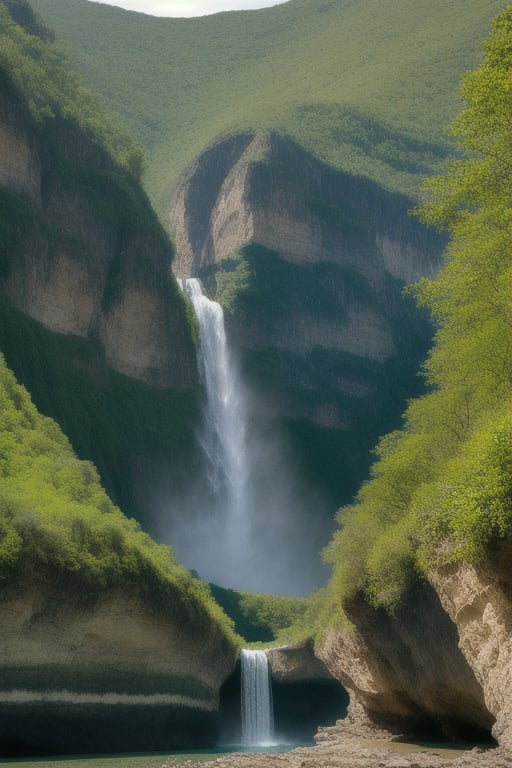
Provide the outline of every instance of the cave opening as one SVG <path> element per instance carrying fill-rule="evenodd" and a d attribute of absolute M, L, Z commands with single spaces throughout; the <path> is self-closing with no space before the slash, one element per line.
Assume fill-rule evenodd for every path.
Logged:
<path fill-rule="evenodd" d="M 345 718 L 349 701 L 348 693 L 335 678 L 284 682 L 272 679 L 272 689 L 275 741 L 279 744 L 288 744 L 307 745 L 313 743 L 315 734 L 319 727 L 334 725 L 336 721 Z M 239 745 L 241 740 L 241 666 L 239 660 L 234 671 L 220 689 L 219 724 L 219 743 L 225 745 Z"/>

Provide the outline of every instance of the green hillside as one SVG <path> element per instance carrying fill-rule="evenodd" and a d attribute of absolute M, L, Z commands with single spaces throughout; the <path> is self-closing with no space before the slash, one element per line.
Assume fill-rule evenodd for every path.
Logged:
<path fill-rule="evenodd" d="M 451 236 L 446 265 L 436 280 L 423 280 L 416 289 L 421 304 L 430 308 L 439 328 L 426 367 L 431 393 L 411 403 L 405 415 L 404 428 L 381 439 L 371 481 L 361 487 L 356 506 L 344 509 L 339 520 L 343 524 L 327 554 L 336 566 L 331 588 L 336 605 L 360 592 L 373 604 L 392 611 L 418 576 L 453 562 L 493 560 L 503 544 L 512 542 L 512 368 L 510 352 L 512 272 L 510 254 L 510 235 L 512 224 L 511 118 L 512 4 L 497 18 L 482 67 L 466 76 L 461 94 L 468 104 L 453 128 L 466 158 L 455 161 L 445 175 L 430 181 L 431 201 L 422 208 L 422 217 L 449 230 Z"/>
<path fill-rule="evenodd" d="M 18 384 L 0 354 L 0 578 L 4 581 L 50 570 L 54 577 L 62 575 L 82 589 L 99 590 L 109 587 L 127 586 L 141 590 L 149 601 L 158 600 L 178 605 L 196 622 L 219 622 L 231 644 L 237 642 L 229 621 L 212 599 L 207 588 L 177 563 L 170 548 L 157 544 L 132 520 L 127 519 L 108 497 L 100 484 L 97 472 L 91 462 L 78 461 L 67 439 L 53 420 L 38 413 L 26 390 Z"/>
<path fill-rule="evenodd" d="M 422 178 L 445 156 L 450 144 L 442 129 L 455 115 L 460 74 L 479 62 L 481 42 L 489 32 L 491 20 L 506 4 L 501 0 L 432 0 L 426 3 L 397 0 L 294 0 L 265 10 L 227 13 L 195 19 L 159 19 L 81 0 L 34 0 L 33 4 L 53 29 L 72 61 L 126 127 L 131 128 L 148 151 L 146 185 L 153 203 L 162 215 L 181 170 L 218 134 L 268 127 L 286 133 L 332 166 L 368 176 L 389 187 L 416 196 Z"/>

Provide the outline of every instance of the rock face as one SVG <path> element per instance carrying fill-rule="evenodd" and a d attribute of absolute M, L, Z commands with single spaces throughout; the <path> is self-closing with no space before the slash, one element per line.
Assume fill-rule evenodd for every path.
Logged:
<path fill-rule="evenodd" d="M 439 262 L 438 241 L 408 217 L 404 198 L 386 193 L 374 184 L 327 167 L 289 140 L 274 134 L 261 133 L 229 137 L 211 145 L 185 172 L 170 210 L 171 226 L 175 234 L 177 253 L 174 269 L 179 276 L 188 277 L 216 263 L 246 243 L 256 242 L 269 250 L 278 252 L 288 260 L 300 264 L 332 261 L 352 266 L 373 281 L 380 280 L 382 271 L 386 270 L 396 278 L 408 282 L 435 271 Z M 362 222 L 370 225 L 363 231 Z"/>
<path fill-rule="evenodd" d="M 92 593 L 53 577 L 35 577 L 1 589 L 2 617 L 0 632 L 2 679 L 0 687 L 0 754 L 111 751 L 142 751 L 214 744 L 216 739 L 219 687 L 234 667 L 236 652 L 219 629 L 198 612 L 192 618 L 177 593 L 172 605 L 161 605 L 135 588 L 121 591 L 113 589 Z"/>
<path fill-rule="evenodd" d="M 265 133 L 224 138 L 207 148 L 185 173 L 169 211 L 177 252 L 173 267 L 179 277 L 200 276 L 211 296 L 223 303 L 230 340 L 241 354 L 247 373 L 276 410 L 307 466 L 318 465 L 316 481 L 327 489 L 335 505 L 349 500 L 367 471 L 367 452 L 380 434 L 396 426 L 405 399 L 418 391 L 417 371 L 430 338 L 430 328 L 411 301 L 401 296 L 404 283 L 435 272 L 442 249 L 441 240 L 408 216 L 412 201 L 385 191 L 373 183 L 329 168 L 283 136 Z"/>
<path fill-rule="evenodd" d="M 57 420 L 81 458 L 93 460 L 100 472 L 102 481 L 115 502 L 156 534 L 158 529 L 157 501 L 166 509 L 168 500 L 182 491 L 178 483 L 186 481 L 186 470 L 196 471 L 197 451 L 193 434 L 197 422 L 199 390 L 193 329 L 186 303 L 171 271 L 173 248 L 137 182 L 115 164 L 109 155 L 75 126 L 60 119 L 46 119 L 43 126 L 35 123 L 21 97 L 2 74 L 0 97 L 0 349 L 20 382 L 28 388 L 39 410 Z M 31 11 L 26 2 L 12 3 L 22 13 Z"/>
<path fill-rule="evenodd" d="M 76 129 L 56 124 L 43 137 L 38 133 L 16 99 L 4 93 L 0 95 L 0 189 L 22 216 L 23 212 L 32 225 L 17 228 L 10 221 L 11 248 L 3 257 L 1 288 L 14 306 L 52 331 L 84 338 L 97 337 L 103 348 L 107 365 L 125 375 L 159 388 L 189 389 L 195 382 L 195 356 L 183 300 L 169 273 L 172 250 L 156 221 L 142 192 L 115 166 L 105 153 Z"/>
<path fill-rule="evenodd" d="M 333 680 L 332 676 L 326 667 L 315 654 L 311 642 L 307 641 L 296 645 L 288 645 L 270 648 L 266 652 L 273 680 L 280 682 L 300 682 L 326 680 Z"/>
<path fill-rule="evenodd" d="M 361 596 L 346 605 L 347 614 L 355 628 L 347 633 L 330 630 L 317 652 L 330 671 L 349 691 L 353 700 L 350 725 L 353 732 L 362 735 L 361 727 L 375 725 L 396 732 L 454 737 L 467 736 L 474 739 L 489 734 L 494 722 L 494 713 L 490 708 L 481 684 L 459 647 L 457 628 L 444 610 L 435 591 L 427 584 L 416 589 L 394 615 L 370 607 Z"/>
<path fill-rule="evenodd" d="M 431 579 L 444 608 L 457 628 L 460 639 L 460 647 L 483 691 L 486 706 L 496 719 L 493 729 L 493 734 L 500 744 L 510 749 L 512 745 L 512 658 L 512 579 L 510 571 L 510 560 L 512 553 L 510 545 L 498 544 L 485 562 L 476 568 L 467 564 L 456 567 L 448 567 L 431 575 Z"/>

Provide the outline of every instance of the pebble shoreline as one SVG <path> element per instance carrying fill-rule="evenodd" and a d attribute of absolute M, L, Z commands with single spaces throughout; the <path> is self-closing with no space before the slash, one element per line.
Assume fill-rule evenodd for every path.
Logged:
<path fill-rule="evenodd" d="M 321 744 L 311 747 L 300 747 L 284 753 L 235 753 L 221 756 L 214 760 L 198 763 L 191 761 L 179 764 L 197 768 L 512 768 L 512 752 L 503 748 L 480 749 L 476 748 L 466 751 L 418 747 L 408 747 L 402 744 L 398 745 L 388 742 L 377 745 L 364 740 L 347 738 L 338 742 Z M 170 760 L 161 768 L 175 768 L 179 763 Z"/>

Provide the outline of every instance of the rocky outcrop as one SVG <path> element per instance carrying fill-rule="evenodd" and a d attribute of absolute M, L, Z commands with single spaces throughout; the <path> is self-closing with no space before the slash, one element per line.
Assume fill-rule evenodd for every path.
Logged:
<path fill-rule="evenodd" d="M 427 584 L 415 589 L 392 616 L 382 609 L 373 609 L 361 595 L 346 605 L 347 614 L 355 627 L 345 632 L 329 631 L 317 651 L 332 674 L 346 687 L 354 701 L 351 726 L 353 732 L 361 735 L 361 726 L 378 726 L 392 731 L 413 734 L 427 734 L 447 737 L 466 736 L 474 739 L 489 734 L 494 722 L 494 715 L 485 697 L 482 684 L 460 649 L 457 628 L 443 608 L 435 591 Z"/>
<path fill-rule="evenodd" d="M 313 482 L 329 495 L 329 508 L 348 502 L 367 473 L 369 450 L 381 434 L 397 427 L 405 399 L 418 392 L 417 372 L 431 337 L 431 328 L 410 299 L 402 295 L 404 283 L 436 272 L 443 244 L 441 239 L 408 215 L 413 201 L 384 190 L 373 182 L 328 167 L 289 139 L 276 134 L 262 133 L 225 137 L 210 145 L 185 172 L 169 211 L 177 252 L 173 267 L 179 277 L 200 276 L 209 294 L 223 304 L 230 341 L 239 351 L 246 371 L 283 422 L 304 465 L 316 467 Z"/>
<path fill-rule="evenodd" d="M 170 273 L 172 249 L 140 189 L 104 152 L 77 129 L 55 122 L 42 134 L 32 124 L 29 116 L 13 95 L 4 92 L 0 97 L 0 190 L 19 220 L 6 220 L 2 225 L 8 236 L 8 248 L 4 254 L 1 288 L 14 306 L 52 331 L 84 338 L 97 337 L 103 348 L 107 365 L 125 375 L 159 388 L 189 389 L 196 383 L 195 354 L 183 299 Z"/>
<path fill-rule="evenodd" d="M 314 653 L 312 641 L 305 641 L 297 644 L 273 647 L 266 650 L 267 657 L 273 680 L 280 682 L 298 682 L 328 680 L 333 680 L 332 676 L 323 663 Z"/>
<path fill-rule="evenodd" d="M 439 261 L 439 241 L 407 216 L 409 202 L 397 195 L 389 194 L 371 182 L 335 170 L 321 163 L 291 141 L 276 134 L 261 133 L 224 138 L 213 144 L 185 171 L 170 209 L 171 227 L 175 235 L 177 254 L 174 269 L 181 278 L 196 275 L 247 243 L 255 242 L 297 264 L 315 263 L 328 261 L 352 266 L 374 283 L 381 281 L 383 270 L 406 282 L 436 271 Z"/>
<path fill-rule="evenodd" d="M 512 576 L 510 569 L 512 550 L 510 544 L 499 543 L 489 553 L 487 559 L 476 567 L 464 563 L 458 566 L 448 566 L 432 574 L 431 580 L 447 613 L 457 628 L 461 649 L 482 689 L 486 706 L 496 719 L 492 733 L 501 745 L 512 749 Z"/>
<path fill-rule="evenodd" d="M 34 577 L 1 588 L 2 618 L 0 629 L 0 754 L 97 751 L 132 751 L 214 745 L 217 734 L 219 687 L 234 667 L 236 651 L 223 633 L 198 606 L 185 604 L 178 588 L 174 597 L 161 604 L 152 596 L 135 587 L 131 589 L 82 590 L 71 581 L 52 577 Z"/>

